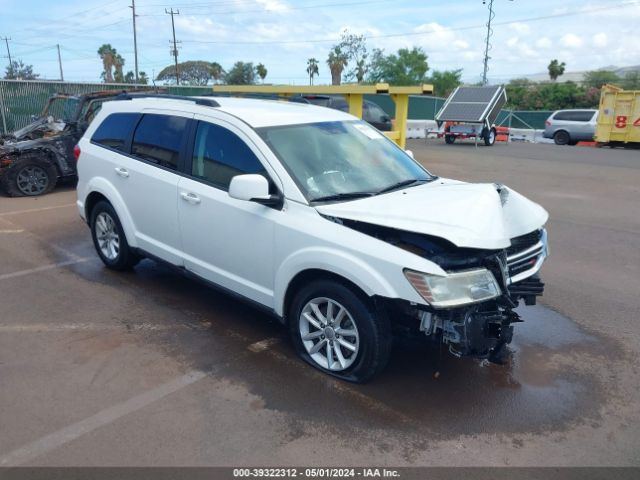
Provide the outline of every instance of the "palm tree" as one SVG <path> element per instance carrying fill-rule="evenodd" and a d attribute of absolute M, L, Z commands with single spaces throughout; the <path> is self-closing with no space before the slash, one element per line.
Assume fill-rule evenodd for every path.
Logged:
<path fill-rule="evenodd" d="M 334 46 L 330 52 L 327 61 L 329 67 L 331 72 L 332 81 L 332 85 L 340 85 L 342 73 L 348 62 L 348 58 L 346 53 L 341 50 L 340 46 Z"/>
<path fill-rule="evenodd" d="M 103 71 L 102 76 L 105 82 L 110 83 L 114 81 L 112 70 L 114 66 L 117 54 L 117 50 L 109 44 L 103 44 L 98 50 L 97 52 L 101 59 L 103 64 Z"/>
<path fill-rule="evenodd" d="M 215 84 L 224 78 L 225 72 L 221 65 L 220 64 L 216 62 L 212 62 L 210 66 L 211 72 L 211 76 L 213 79 Z M 266 77 L 266 72 L 265 75 Z"/>
<path fill-rule="evenodd" d="M 319 75 L 319 67 L 317 59 L 313 58 L 309 58 L 307 62 L 307 68 L 306 70 L 309 75 L 310 81 L 310 85 L 313 85 L 313 80 L 314 76 Z"/>
<path fill-rule="evenodd" d="M 265 66 L 261 63 L 260 63 L 254 68 L 256 68 L 256 72 L 259 77 L 261 78 L 262 82 L 263 84 L 264 82 L 264 80 L 267 75 L 267 70 Z"/>
<path fill-rule="evenodd" d="M 115 72 L 114 77 L 115 82 L 120 83 L 124 83 L 124 79 L 123 68 L 125 61 L 121 55 L 116 53 L 114 61 Z"/>

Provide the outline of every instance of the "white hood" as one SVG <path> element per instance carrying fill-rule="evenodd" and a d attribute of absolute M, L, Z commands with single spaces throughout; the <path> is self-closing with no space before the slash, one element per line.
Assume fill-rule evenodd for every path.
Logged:
<path fill-rule="evenodd" d="M 316 207 L 317 211 L 325 215 L 389 227 L 401 230 L 426 234 L 446 239 L 460 247 L 487 249 L 501 249 L 510 246 L 510 239 L 530 232 L 542 227 L 548 219 L 548 214 L 542 207 L 510 189 L 501 187 L 508 192 L 503 205 L 495 184 L 471 184 L 445 179 L 440 179 L 426 184 L 372 197 Z"/>

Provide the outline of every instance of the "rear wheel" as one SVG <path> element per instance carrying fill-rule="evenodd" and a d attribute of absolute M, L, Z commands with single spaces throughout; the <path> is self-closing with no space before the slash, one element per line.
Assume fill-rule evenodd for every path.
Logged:
<path fill-rule="evenodd" d="M 568 133 L 568 132 L 561 130 L 555 133 L 553 138 L 556 145 L 567 145 L 570 141 L 570 137 Z"/>
<path fill-rule="evenodd" d="M 384 312 L 378 312 L 354 289 L 336 281 L 328 280 L 317 280 L 297 291 L 288 314 L 290 331 L 296 349 L 301 357 L 310 364 L 322 371 L 346 380 L 361 383 L 366 382 L 386 366 L 389 356 L 392 341 L 390 324 Z"/>
<path fill-rule="evenodd" d="M 46 161 L 32 158 L 16 161 L 1 178 L 2 185 L 5 191 L 11 196 L 17 197 L 22 196 L 37 196 L 45 194 L 51 191 L 55 186 L 57 182 L 58 176 L 55 166 Z"/>
<path fill-rule="evenodd" d="M 105 201 L 99 201 L 91 211 L 90 222 L 92 237 L 96 251 L 103 262 L 107 267 L 116 270 L 126 270 L 131 268 L 137 264 L 140 260 L 139 256 L 133 252 L 129 246 L 119 219 L 111 204 Z"/>
<path fill-rule="evenodd" d="M 446 144 L 453 144 L 455 141 L 456 137 L 453 135 L 445 135 L 445 140 Z"/>

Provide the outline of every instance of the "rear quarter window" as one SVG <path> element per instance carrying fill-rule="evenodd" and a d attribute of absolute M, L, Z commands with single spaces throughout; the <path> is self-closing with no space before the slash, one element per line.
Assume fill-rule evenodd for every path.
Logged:
<path fill-rule="evenodd" d="M 555 114 L 553 118 L 554 120 L 567 121 L 588 122 L 592 119 L 595 112 L 587 110 L 582 111 L 562 111 Z"/>
<path fill-rule="evenodd" d="M 98 127 L 91 138 L 92 142 L 106 147 L 122 151 L 126 151 L 126 142 L 131 132 L 139 120 L 140 115 L 136 113 L 115 113 L 106 117 Z"/>

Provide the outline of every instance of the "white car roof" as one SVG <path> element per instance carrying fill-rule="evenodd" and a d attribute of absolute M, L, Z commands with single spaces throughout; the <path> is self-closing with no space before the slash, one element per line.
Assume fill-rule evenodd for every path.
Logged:
<path fill-rule="evenodd" d="M 307 104 L 282 100 L 269 100 L 226 97 L 212 97 L 220 105 L 217 109 L 226 112 L 239 118 L 255 128 L 270 126 L 298 124 L 332 121 L 345 121 L 354 120 L 353 116 L 338 110 Z M 213 99 L 210 97 L 198 97 L 200 98 Z"/>
<path fill-rule="evenodd" d="M 111 111 L 134 111 L 144 108 L 151 108 L 176 110 L 177 109 L 186 112 L 205 114 L 212 110 L 225 112 L 238 118 L 255 128 L 270 126 L 290 125 L 334 121 L 350 121 L 358 119 L 342 111 L 303 103 L 280 100 L 250 99 L 246 98 L 201 96 L 203 97 L 186 97 L 185 100 L 173 98 L 151 97 L 138 97 L 126 102 L 108 102 Z M 198 104 L 187 99 L 197 99 L 216 101 L 220 105 L 215 107 Z"/>

